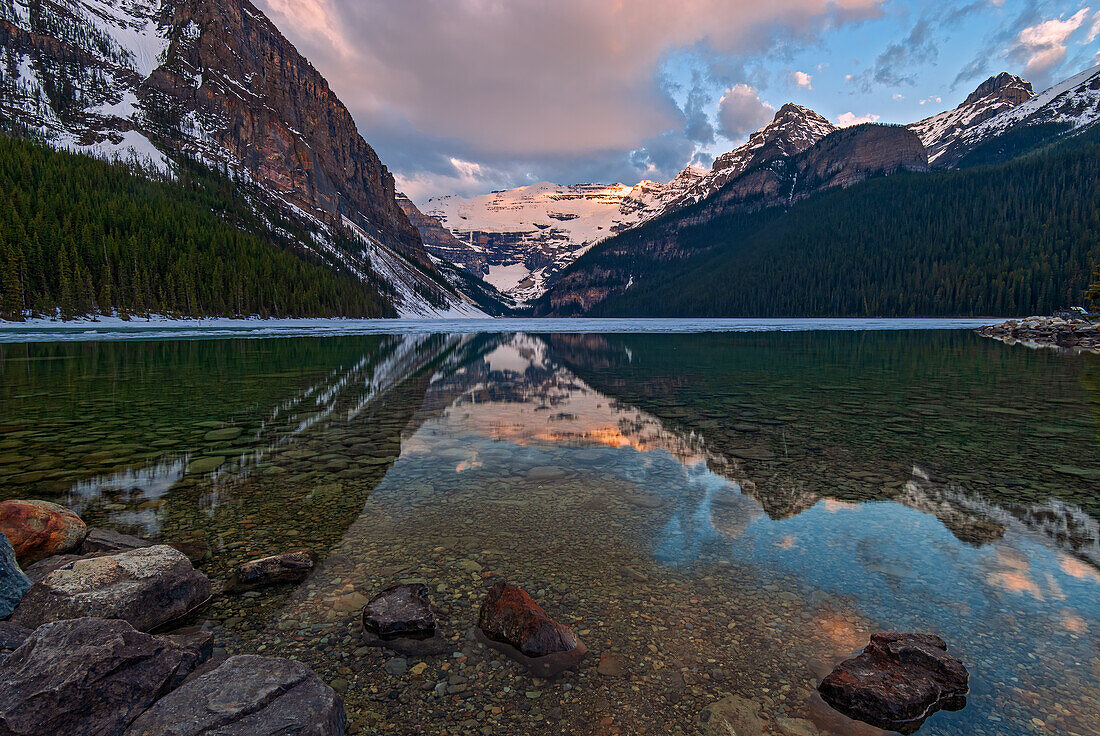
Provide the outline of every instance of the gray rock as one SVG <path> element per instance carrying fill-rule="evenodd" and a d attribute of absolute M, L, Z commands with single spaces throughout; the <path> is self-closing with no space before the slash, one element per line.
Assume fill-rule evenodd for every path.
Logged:
<path fill-rule="evenodd" d="M 184 554 L 168 546 L 159 545 L 111 555 L 76 559 L 53 570 L 34 583 L 12 616 L 12 622 L 32 629 L 48 622 L 90 616 L 125 620 L 139 630 L 147 631 L 185 615 L 211 596 L 211 584 L 204 575 L 194 569 Z"/>
<path fill-rule="evenodd" d="M 344 733 L 346 718 L 342 699 L 304 664 L 295 661 L 251 656 L 234 656 L 210 672 L 190 680 L 161 699 L 133 722 L 124 736 L 272 736 L 290 734 L 297 736 L 340 736 Z"/>
<path fill-rule="evenodd" d="M 95 736 L 120 733 L 158 698 L 181 684 L 189 673 L 201 662 L 202 652 L 165 639 L 137 632 L 125 621 L 80 618 L 46 624 L 38 628 L 11 654 L 0 668 L 0 734 L 7 736 L 40 736 L 44 734 L 64 734 L 68 736 Z"/>
<path fill-rule="evenodd" d="M 18 564 L 13 548 L 5 534 L 0 533 L 0 618 L 4 618 L 10 615 L 31 586 L 31 581 L 23 572 Z"/>
<path fill-rule="evenodd" d="M 115 553 L 154 546 L 151 543 L 130 535 L 122 534 L 113 530 L 94 528 L 90 528 L 80 547 L 80 555 L 89 555 L 99 553 Z"/>
<path fill-rule="evenodd" d="M 0 665 L 1 667 L 11 653 L 16 649 L 30 636 L 32 632 L 19 626 L 6 621 L 0 621 Z"/>
<path fill-rule="evenodd" d="M 241 592 L 284 583 L 297 583 L 305 579 L 315 567 L 315 556 L 311 550 L 303 549 L 249 561 L 237 566 L 228 585 L 228 590 L 232 592 Z"/>
<path fill-rule="evenodd" d="M 363 612 L 363 624 L 365 629 L 383 639 L 391 639 L 397 637 L 428 638 L 436 633 L 436 622 L 431 608 L 428 588 L 422 584 L 402 584 L 385 589 L 370 600 Z"/>

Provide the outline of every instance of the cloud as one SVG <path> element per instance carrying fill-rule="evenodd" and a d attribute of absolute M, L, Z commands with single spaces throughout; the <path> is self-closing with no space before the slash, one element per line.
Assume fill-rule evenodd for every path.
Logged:
<path fill-rule="evenodd" d="M 549 170 L 560 160 L 592 156 L 607 161 L 610 151 L 617 151 L 616 166 L 631 162 L 630 152 L 667 143 L 671 134 L 700 142 L 708 139 L 707 110 L 719 90 L 749 77 L 718 77 L 705 106 L 697 96 L 677 102 L 662 78 L 662 68 L 674 54 L 698 48 L 707 56 L 709 75 L 739 72 L 743 60 L 788 47 L 785 42 L 810 40 L 847 23 L 881 16 L 882 0 L 775 0 L 765 3 L 694 0 L 690 3 L 644 0 L 599 2 L 572 0 L 257 0 L 258 4 L 327 79 L 354 116 L 364 137 L 379 149 L 384 161 L 408 176 L 417 172 L 399 167 L 396 161 L 412 159 L 417 147 L 450 148 L 447 154 L 491 167 L 499 156 L 546 162 Z M 430 164 L 438 169 L 447 165 L 444 158 Z"/>
<path fill-rule="evenodd" d="M 810 74 L 800 71 L 795 71 L 788 75 L 788 82 L 793 85 L 801 89 L 812 90 L 812 77 Z"/>
<path fill-rule="evenodd" d="M 737 140 L 761 127 L 771 120 L 775 113 L 775 107 L 761 100 L 756 89 L 745 84 L 738 84 L 726 90 L 720 100 L 718 108 L 718 129 L 721 134 L 732 140 Z"/>
<path fill-rule="evenodd" d="M 934 60 L 938 53 L 938 48 L 934 40 L 934 31 L 938 23 L 924 17 L 915 24 L 905 38 L 889 44 L 877 57 L 873 66 L 856 75 L 849 75 L 845 78 L 850 82 L 857 84 L 865 91 L 870 91 L 876 85 L 894 86 L 905 85 L 914 86 L 917 82 L 920 65 Z"/>
<path fill-rule="evenodd" d="M 867 114 L 858 116 L 851 112 L 847 112 L 839 115 L 836 120 L 836 124 L 840 127 L 849 127 L 865 123 L 874 123 L 879 121 L 882 116 L 874 114 Z"/>
<path fill-rule="evenodd" d="M 1083 44 L 1090 44 L 1100 36 L 1100 11 L 1098 11 L 1093 15 L 1092 23 Z"/>
<path fill-rule="evenodd" d="M 1044 75 L 1062 63 L 1065 59 L 1067 51 L 1067 41 L 1085 22 L 1088 17 L 1090 9 L 1086 7 L 1068 18 L 1061 16 L 1023 28 L 1019 33 L 1009 51 L 1009 57 L 1026 63 L 1025 73 L 1031 75 Z"/>

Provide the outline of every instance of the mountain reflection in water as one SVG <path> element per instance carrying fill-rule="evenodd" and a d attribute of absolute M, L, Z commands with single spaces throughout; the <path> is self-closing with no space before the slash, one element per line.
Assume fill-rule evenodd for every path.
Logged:
<path fill-rule="evenodd" d="M 486 694 L 543 689 L 581 734 L 587 711 L 615 711 L 621 724 L 665 723 L 695 733 L 699 710 L 725 694 L 770 693 L 764 721 L 832 733 L 870 732 L 823 709 L 810 695 L 821 669 L 863 647 L 871 630 L 924 630 L 940 633 L 971 668 L 973 693 L 964 711 L 934 714 L 921 733 L 1027 733 L 1036 717 L 1058 733 L 1097 733 L 1100 606 L 1100 465 L 1096 363 L 1089 358 L 1014 350 L 961 333 L 872 333 L 732 335 L 399 335 L 319 340 L 6 346 L 0 365 L 0 486 L 8 497 L 51 497 L 76 508 L 89 522 L 208 549 L 203 570 L 218 579 L 240 560 L 308 545 L 324 558 L 320 571 L 299 587 L 216 601 L 205 613 L 230 650 L 295 652 L 328 677 L 355 678 L 348 705 L 365 713 L 389 712 L 370 693 L 396 692 L 406 728 L 452 719 L 446 699 L 426 699 L 412 682 L 387 680 L 377 653 L 349 655 L 358 608 L 380 587 L 400 579 L 425 579 L 460 648 L 486 585 L 502 577 L 541 591 L 547 608 L 581 631 L 596 651 L 613 650 L 635 664 L 631 687 L 603 691 L 592 670 L 583 670 L 569 692 L 521 680 L 511 669 L 475 669 Z M 193 471 L 204 457 L 222 460 L 213 472 Z"/>

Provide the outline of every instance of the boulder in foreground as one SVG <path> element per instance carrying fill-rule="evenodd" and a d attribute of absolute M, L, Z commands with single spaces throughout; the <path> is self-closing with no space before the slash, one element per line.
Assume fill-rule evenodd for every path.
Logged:
<path fill-rule="evenodd" d="M 969 675 L 961 661 L 948 653 L 946 643 L 936 635 L 907 633 L 879 633 L 873 635 L 869 644 L 859 655 L 840 664 L 819 684 L 818 691 L 829 705 L 846 715 L 878 727 L 906 734 L 915 732 L 930 715 L 942 709 L 958 710 L 965 706 Z"/>
<path fill-rule="evenodd" d="M 311 573 L 315 565 L 315 556 L 311 550 L 304 549 L 262 558 L 243 563 L 236 568 L 228 585 L 229 590 L 235 592 L 246 591 L 278 584 L 301 582 Z"/>
<path fill-rule="evenodd" d="M 491 588 L 481 606 L 479 616 L 479 629 L 485 643 L 521 663 L 537 675 L 550 677 L 578 664 L 588 654 L 588 649 L 571 628 L 551 619 L 546 613 L 523 589 L 500 582 Z"/>
<path fill-rule="evenodd" d="M 136 631 L 125 621 L 82 618 L 46 624 L 36 629 L 0 666 L 0 736 L 15 736 L 119 734 L 158 698 L 181 684 L 186 676 L 200 664 L 208 648 L 202 646 L 186 647 L 172 641 Z"/>
<path fill-rule="evenodd" d="M 87 528 L 78 516 L 68 509 L 53 503 L 37 500 L 10 500 L 0 502 L 0 531 L 9 539 L 20 565 L 25 566 L 45 558 L 74 550 L 80 546 L 87 533 Z"/>
<path fill-rule="evenodd" d="M 110 555 L 74 559 L 49 572 L 36 581 L 13 614 L 12 621 L 28 628 L 35 628 L 45 623 L 88 616 L 125 620 L 139 630 L 148 631 L 184 615 L 211 597 L 210 581 L 194 568 L 184 554 L 168 546 L 158 545 Z"/>
<path fill-rule="evenodd" d="M 4 618 L 10 615 L 31 586 L 31 582 L 19 566 L 12 546 L 4 534 L 0 534 L 0 618 Z"/>
<path fill-rule="evenodd" d="M 346 718 L 342 699 L 304 664 L 297 661 L 250 656 L 234 656 L 207 673 L 194 678 L 161 699 L 132 723 L 124 736 L 202 736 L 215 733 L 219 736 L 340 736 L 344 733 Z"/>

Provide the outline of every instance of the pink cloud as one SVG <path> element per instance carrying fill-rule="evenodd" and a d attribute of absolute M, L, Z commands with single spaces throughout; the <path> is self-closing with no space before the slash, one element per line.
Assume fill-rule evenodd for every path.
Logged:
<path fill-rule="evenodd" d="M 882 0 L 774 0 L 768 3 L 730 2 L 726 0 L 648 0 L 593 2 L 589 0 L 510 0 L 506 2 L 460 0 L 257 0 L 260 6 L 327 77 L 356 116 L 369 141 L 371 125 L 404 125 L 428 137 L 459 139 L 470 149 L 498 155 L 570 155 L 630 149 L 682 123 L 683 114 L 660 83 L 660 65 L 670 52 L 697 44 L 727 54 L 752 53 L 768 48 L 774 33 L 809 36 L 827 25 L 877 15 Z"/>
<path fill-rule="evenodd" d="M 1085 23 L 1090 10 L 1087 6 L 1068 18 L 1061 17 L 1045 21 L 1021 30 L 1009 54 L 1026 61 L 1025 73 L 1034 76 L 1044 74 L 1063 62 L 1067 52 L 1067 39 Z"/>

